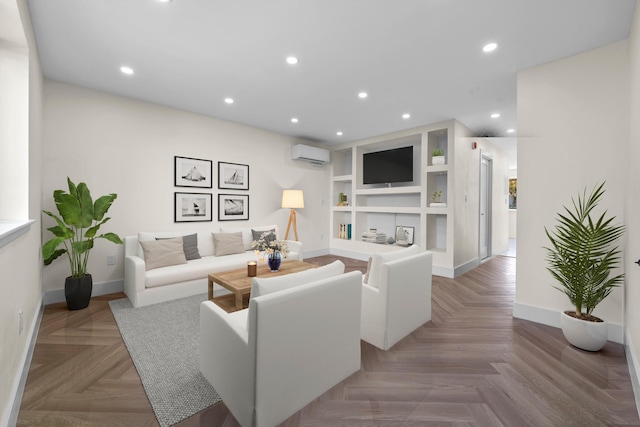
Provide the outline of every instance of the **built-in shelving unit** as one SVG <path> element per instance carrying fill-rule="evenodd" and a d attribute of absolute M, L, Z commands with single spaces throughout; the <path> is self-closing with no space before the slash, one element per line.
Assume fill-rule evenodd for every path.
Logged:
<path fill-rule="evenodd" d="M 332 153 L 332 193 L 331 222 L 332 234 L 331 249 L 333 253 L 366 259 L 373 253 L 395 250 L 400 247 L 394 244 L 376 244 L 362 240 L 362 233 L 374 229 L 394 238 L 398 225 L 413 232 L 413 242 L 434 252 L 434 273 L 438 271 L 453 272 L 453 258 L 452 251 L 453 241 L 451 217 L 453 201 L 450 179 L 452 168 L 454 121 L 398 133 L 394 136 L 373 138 L 338 147 Z M 363 185 L 363 154 L 401 147 L 414 146 L 414 176 L 412 182 L 387 185 Z M 446 165 L 432 165 L 432 151 L 440 148 L 445 152 Z M 351 224 L 351 239 L 340 238 L 340 224 Z M 433 193 L 441 191 L 440 202 L 447 205 L 431 206 Z M 347 195 L 348 206 L 338 206 L 340 192 Z"/>

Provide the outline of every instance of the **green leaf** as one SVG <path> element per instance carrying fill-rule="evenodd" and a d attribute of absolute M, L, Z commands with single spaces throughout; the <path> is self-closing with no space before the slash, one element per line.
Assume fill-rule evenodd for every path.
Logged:
<path fill-rule="evenodd" d="M 55 259 L 64 254 L 67 253 L 67 249 L 59 249 L 55 251 L 50 256 L 44 259 L 44 265 L 50 265 Z"/>
<path fill-rule="evenodd" d="M 54 193 L 54 199 L 57 208 L 65 224 L 77 227 L 81 227 L 81 213 L 79 201 L 73 196 L 56 189 Z"/>
<path fill-rule="evenodd" d="M 82 254 L 92 249 L 93 247 L 93 239 L 89 239 L 89 240 L 78 241 L 72 243 L 72 247 L 73 251 L 77 254 Z"/>
<path fill-rule="evenodd" d="M 42 248 L 42 254 L 45 261 L 51 258 L 54 254 L 59 245 L 63 243 L 67 239 L 60 237 L 55 237 L 44 244 Z"/>
<path fill-rule="evenodd" d="M 106 233 L 97 237 L 102 238 L 103 238 L 108 240 L 116 244 L 123 244 L 123 243 L 121 239 L 117 234 L 113 233 Z"/>
<path fill-rule="evenodd" d="M 67 177 L 67 181 L 69 190 L 69 194 L 73 196 L 75 198 L 77 198 L 77 189 L 75 184 L 71 181 L 69 177 Z"/>
<path fill-rule="evenodd" d="M 83 181 L 77 185 L 77 198 L 79 202 L 80 208 L 80 228 L 86 228 L 90 227 L 93 221 L 94 215 L 94 207 L 90 192 L 87 186 Z"/>
<path fill-rule="evenodd" d="M 99 222 L 104 216 L 114 201 L 117 197 L 117 194 L 111 193 L 111 194 L 103 196 L 99 198 L 95 201 L 94 208 L 94 219 Z"/>

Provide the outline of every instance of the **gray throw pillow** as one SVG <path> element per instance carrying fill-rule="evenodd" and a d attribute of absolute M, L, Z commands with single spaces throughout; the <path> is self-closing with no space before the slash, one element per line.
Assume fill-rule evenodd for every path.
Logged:
<path fill-rule="evenodd" d="M 264 233 L 268 233 L 265 237 L 264 241 L 267 246 L 270 242 L 277 240 L 276 239 L 275 229 L 267 230 L 253 230 L 252 228 L 253 241 L 258 241 Z M 259 247 L 256 249 L 262 250 L 266 249 L 265 248 L 265 247 Z"/>
<path fill-rule="evenodd" d="M 197 245 L 197 234 L 194 234 L 182 236 L 183 244 L 183 248 L 186 260 L 201 259 Z M 160 238 L 156 237 L 156 240 L 165 240 L 169 238 Z"/>

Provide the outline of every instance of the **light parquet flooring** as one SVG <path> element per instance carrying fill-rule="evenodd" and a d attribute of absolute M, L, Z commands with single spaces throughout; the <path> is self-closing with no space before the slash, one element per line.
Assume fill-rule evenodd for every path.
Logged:
<path fill-rule="evenodd" d="M 457 279 L 433 278 L 433 319 L 386 352 L 362 342 L 362 369 L 330 390 L 284 422 L 281 426 L 561 426 L 640 426 L 623 347 L 610 342 L 598 353 L 585 352 L 569 346 L 558 329 L 512 318 L 515 289 L 515 258 L 496 257 Z M 123 297 L 123 294 L 93 298 L 89 309 L 69 313 L 63 303 L 46 306 L 18 419 L 18 426 L 156 426 L 157 422 L 108 306 L 107 300 Z M 238 426 L 224 404 L 219 403 L 180 423 L 180 427 L 201 426 Z M 366 269 L 366 262 L 344 259 L 348 269 Z M 324 264 L 340 257 L 328 257 L 306 260 Z"/>

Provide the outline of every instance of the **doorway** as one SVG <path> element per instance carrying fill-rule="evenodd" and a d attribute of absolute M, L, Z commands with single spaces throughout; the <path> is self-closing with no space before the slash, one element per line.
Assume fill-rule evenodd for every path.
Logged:
<path fill-rule="evenodd" d="M 492 252 L 492 244 L 491 240 L 492 232 L 492 176 L 493 168 L 492 159 L 482 153 L 481 157 L 480 174 L 480 201 L 479 224 L 479 257 L 481 262 L 491 256 Z"/>

